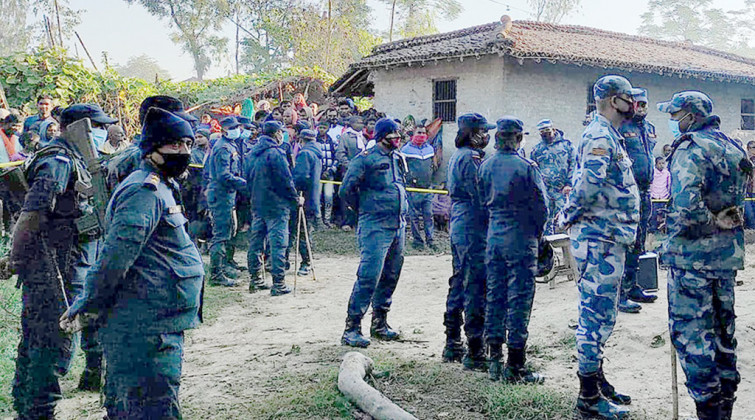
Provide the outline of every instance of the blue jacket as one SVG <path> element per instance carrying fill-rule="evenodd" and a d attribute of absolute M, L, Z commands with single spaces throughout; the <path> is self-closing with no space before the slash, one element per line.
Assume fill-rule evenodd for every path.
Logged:
<path fill-rule="evenodd" d="M 654 163 L 653 152 L 656 142 L 655 127 L 649 122 L 645 120 L 638 121 L 640 122 L 632 121 L 625 122 L 618 130 L 624 139 L 623 145 L 632 163 L 632 170 L 639 190 L 644 192 L 648 191 L 652 182 L 654 173 Z"/>
<path fill-rule="evenodd" d="M 408 186 L 418 188 L 428 188 L 431 186 L 433 174 L 433 159 L 435 155 L 434 148 L 428 143 L 424 143 L 420 148 L 410 142 L 401 148 L 401 152 L 404 156 L 407 162 L 409 170 L 408 177 Z"/>
<path fill-rule="evenodd" d="M 275 217 L 289 211 L 297 202 L 297 193 L 294 186 L 292 174 L 287 160 L 286 151 L 270 137 L 263 135 L 251 151 L 250 158 L 246 162 L 245 175 L 251 199 L 252 212 L 261 217 Z"/>
<path fill-rule="evenodd" d="M 516 150 L 499 150 L 483 163 L 479 170 L 479 187 L 482 204 L 489 217 L 487 236 L 487 250 L 492 250 L 494 255 L 510 260 L 531 257 L 537 258 L 538 252 L 538 242 L 543 233 L 545 225 L 548 219 L 547 192 L 536 163 L 519 155 Z"/>
<path fill-rule="evenodd" d="M 537 144 L 531 152 L 530 157 L 539 167 L 544 182 L 546 186 L 551 192 L 560 194 L 564 187 L 571 186 L 571 180 L 575 167 L 575 150 L 570 140 L 564 138 L 563 134 L 560 130 L 556 130 L 556 137 L 549 143 L 542 141 Z"/>
<path fill-rule="evenodd" d="M 720 119 L 714 114 L 699 128 L 680 137 L 673 142 L 669 168 L 671 175 L 671 199 L 667 221 L 668 234 L 662 248 L 662 260 L 672 267 L 690 270 L 715 271 L 722 270 L 740 270 L 744 268 L 744 232 L 742 227 L 726 230 L 718 228 L 715 222 L 716 214 L 732 206 L 743 207 L 748 176 L 740 166 L 747 156 L 738 141 L 730 139 L 720 131 Z"/>
<path fill-rule="evenodd" d="M 125 179 L 114 192 L 107 209 L 107 230 L 97 262 L 87 276 L 83 294 L 76 299 L 71 308 L 71 315 L 87 312 L 99 314 L 105 329 L 124 333 L 153 334 L 178 332 L 197 326 L 201 319 L 201 297 L 204 273 L 203 264 L 198 251 L 186 231 L 187 220 L 176 198 L 179 194 L 175 180 L 162 178 L 150 164 L 144 162 L 141 168 Z"/>
<path fill-rule="evenodd" d="M 223 136 L 215 144 L 207 160 L 207 164 L 209 172 L 209 180 L 208 191 L 213 190 L 216 192 L 227 192 L 235 197 L 235 192 L 246 188 L 246 180 L 241 177 L 240 156 L 235 144 Z"/>
<path fill-rule="evenodd" d="M 339 192 L 340 196 L 347 205 L 358 212 L 360 225 L 364 223 L 378 226 L 385 229 L 398 229 L 405 226 L 405 217 L 408 210 L 408 204 L 406 196 L 404 175 L 406 171 L 405 163 L 400 154 L 390 151 L 381 145 L 377 145 L 357 155 L 350 163 Z"/>
<path fill-rule="evenodd" d="M 204 165 L 208 155 L 209 144 L 207 148 L 202 148 L 197 146 L 192 149 L 191 154 L 191 164 Z"/>
<path fill-rule="evenodd" d="M 137 143 L 137 138 L 134 143 L 116 154 L 108 160 L 107 167 L 107 173 L 106 182 L 109 190 L 113 191 L 119 183 L 140 167 L 142 160 L 142 153 Z"/>
<path fill-rule="evenodd" d="M 296 164 L 293 171 L 294 182 L 297 190 L 304 194 L 306 210 L 311 212 L 315 211 L 319 208 L 320 196 L 320 190 L 319 186 L 322 170 L 322 152 L 317 142 L 313 141 L 305 144 L 299 152 L 296 158 Z"/>
<path fill-rule="evenodd" d="M 447 186 L 452 203 L 451 212 L 451 236 L 456 232 L 460 234 L 467 232 L 479 232 L 483 239 L 487 230 L 487 215 L 484 211 L 479 195 L 478 182 L 478 170 L 484 158 L 484 152 L 468 147 L 461 147 L 455 151 L 449 162 L 447 173 Z"/>

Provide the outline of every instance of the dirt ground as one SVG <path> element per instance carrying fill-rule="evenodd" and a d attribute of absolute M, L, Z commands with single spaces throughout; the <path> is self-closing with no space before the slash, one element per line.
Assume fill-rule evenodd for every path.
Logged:
<path fill-rule="evenodd" d="M 287 417 L 280 413 L 259 413 L 256 401 L 275 401 L 282 382 L 269 379 L 285 373 L 290 381 L 332 381 L 341 357 L 348 349 L 338 345 L 344 322 L 346 306 L 359 260 L 355 257 L 316 257 L 317 283 L 309 277 L 299 278 L 295 295 L 273 298 L 267 293 L 248 294 L 245 287 L 234 289 L 235 294 L 218 313 L 217 319 L 188 334 L 180 398 L 187 418 L 323 418 L 319 415 Z M 608 377 L 619 390 L 632 395 L 635 418 L 669 419 L 671 411 L 671 383 L 669 343 L 667 326 L 666 271 L 659 273 L 660 297 L 657 303 L 645 305 L 641 314 L 620 314 L 615 331 L 607 344 L 605 369 Z M 451 266 L 450 255 L 407 257 L 389 318 L 392 326 L 402 330 L 404 341 L 391 343 L 374 343 L 365 353 L 372 355 L 388 352 L 404 359 L 441 364 L 440 355 L 444 341 L 442 318 Z M 575 397 L 578 388 L 573 330 L 568 327 L 576 321 L 577 295 L 575 285 L 562 280 L 553 291 L 544 284 L 538 285 L 530 328 L 529 361 L 548 376 L 545 387 Z M 755 373 L 755 259 L 749 258 L 751 262 L 739 277 L 745 284 L 736 288 L 737 330 L 739 363 L 742 377 L 734 419 L 755 419 Z M 60 403 L 59 412 L 62 419 L 101 418 L 97 395 L 77 393 Z M 414 411 L 420 418 L 486 418 L 473 407 L 451 405 L 451 411 L 436 412 L 426 409 Z M 680 368 L 680 410 L 684 417 L 694 412 L 694 406 L 685 389 Z M 425 395 L 416 396 L 412 401 L 433 398 L 431 386 Z M 322 372 L 325 367 L 330 373 L 324 377 L 306 376 L 310 372 Z M 458 375 L 484 375 L 463 372 L 457 367 L 446 367 Z M 369 329 L 367 316 L 363 329 Z M 755 250 L 749 245 L 749 256 Z M 239 262 L 246 257 L 238 254 Z M 293 285 L 291 274 L 287 280 Z"/>

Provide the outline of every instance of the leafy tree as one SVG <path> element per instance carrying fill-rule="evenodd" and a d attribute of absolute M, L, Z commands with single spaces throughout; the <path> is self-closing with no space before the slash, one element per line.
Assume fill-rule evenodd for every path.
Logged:
<path fill-rule="evenodd" d="M 0 9 L 0 21 L 6 23 L 0 31 L 0 49 L 5 53 L 13 53 L 22 51 L 26 49 L 29 42 L 29 32 L 25 24 L 27 13 L 27 0 L 5 0 L 3 5 Z"/>
<path fill-rule="evenodd" d="M 642 23 L 639 29 L 640 33 L 666 40 L 677 41 L 686 41 L 716 49 L 755 57 L 755 52 L 749 45 L 748 41 L 752 31 L 748 21 L 753 15 L 753 1 L 747 1 L 746 9 L 728 11 L 718 8 L 713 8 L 711 0 L 699 0 L 695 2 L 689 2 L 682 0 L 650 0 L 648 11 L 642 15 Z"/>
<path fill-rule="evenodd" d="M 244 29 L 244 35 L 240 42 L 242 48 L 240 61 L 243 68 L 247 71 L 253 73 L 261 73 L 279 70 L 287 65 L 290 58 L 290 53 L 293 47 L 293 36 L 290 29 L 295 22 L 297 17 L 302 15 L 301 8 L 302 4 L 297 0 L 248 0 L 243 2 L 240 11 L 240 22 Z"/>
<path fill-rule="evenodd" d="M 168 71 L 160 67 L 155 59 L 145 54 L 139 55 L 141 56 L 130 57 L 126 63 L 122 66 L 116 65 L 114 68 L 117 73 L 124 77 L 128 77 L 139 78 L 148 81 L 153 81 L 156 77 L 163 80 L 170 79 L 170 75 Z"/>
<path fill-rule="evenodd" d="M 535 20 L 554 24 L 558 24 L 561 20 L 579 7 L 581 0 L 528 0 L 528 4 L 534 9 Z"/>
<path fill-rule="evenodd" d="M 216 34 L 221 28 L 229 12 L 229 4 L 227 0 L 126 0 L 129 4 L 138 3 L 145 7 L 150 13 L 161 18 L 168 18 L 171 26 L 176 30 L 170 35 L 173 42 L 181 45 L 184 51 L 191 54 L 198 80 L 202 80 L 213 61 L 217 61 L 223 54 L 227 43 L 227 39 Z"/>
<path fill-rule="evenodd" d="M 33 46 L 49 46 L 47 32 L 43 21 L 44 17 L 50 18 L 55 45 L 59 47 L 61 34 L 64 41 L 72 38 L 74 29 L 80 22 L 82 10 L 75 10 L 70 7 L 69 0 L 57 0 L 57 14 L 54 0 L 3 0 L 0 10 L 0 21 L 5 22 L 3 29 L 0 33 L 0 51 L 6 54 L 11 54 L 24 51 Z M 60 17 L 60 31 L 58 31 L 58 13 Z"/>
<path fill-rule="evenodd" d="M 437 22 L 440 18 L 451 20 L 457 18 L 464 9 L 458 0 L 380 0 L 391 6 L 392 20 L 391 28 L 389 34 L 389 40 L 393 40 L 393 24 L 394 18 L 398 23 L 397 28 L 401 37 L 406 38 L 437 33 Z"/>

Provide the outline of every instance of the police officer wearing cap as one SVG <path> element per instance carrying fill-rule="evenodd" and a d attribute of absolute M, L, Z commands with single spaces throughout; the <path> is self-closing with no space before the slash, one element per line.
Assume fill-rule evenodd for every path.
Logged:
<path fill-rule="evenodd" d="M 185 172 L 189 164 L 191 147 L 194 137 L 190 124 L 178 116 L 158 108 L 151 108 L 146 115 L 140 144 L 143 160 L 141 167 L 122 182 L 114 192 L 107 209 L 108 228 L 100 255 L 93 269 L 88 274 L 84 291 L 61 319 L 61 327 L 75 330 L 83 315 L 91 315 L 100 326 L 99 333 L 105 352 L 106 365 L 105 406 L 109 419 L 134 419 L 181 418 L 178 399 L 183 352 L 184 330 L 197 327 L 201 320 L 201 299 L 204 271 L 200 256 L 186 230 L 187 220 L 183 213 L 178 185 L 174 179 Z"/>
<path fill-rule="evenodd" d="M 575 415 L 581 418 L 623 418 L 630 412 L 624 405 L 632 402 L 628 396 L 617 393 L 603 375 L 603 349 L 614 328 L 620 287 L 628 248 L 634 244 L 639 216 L 639 194 L 631 168 L 631 161 L 622 145 L 623 139 L 618 129 L 624 121 L 631 119 L 634 113 L 631 84 L 625 77 L 609 75 L 596 80 L 593 90 L 598 111 L 584 132 L 578 150 L 578 167 L 573 178 L 573 190 L 566 205 L 558 219 L 560 227 L 570 231 L 572 250 L 580 277 L 578 285 L 580 297 L 579 310 L 579 325 L 576 333 L 580 386 Z"/>
<path fill-rule="evenodd" d="M 141 151 L 138 145 L 142 137 L 137 135 L 129 146 L 109 159 L 107 166 L 107 183 L 109 191 L 113 191 L 119 182 L 120 182 L 140 167 L 142 159 Z M 140 105 L 139 112 L 139 124 L 143 126 L 144 118 L 149 108 L 154 107 L 160 108 L 168 111 L 178 116 L 186 121 L 191 125 L 198 124 L 197 118 L 185 111 L 182 102 L 176 98 L 170 96 L 160 95 L 146 97 Z"/>
<path fill-rule="evenodd" d="M 251 198 L 252 220 L 249 237 L 248 265 L 251 278 L 249 289 L 250 293 L 269 288 L 262 278 L 262 256 L 266 237 L 269 241 L 272 279 L 273 285 L 270 295 L 277 296 L 288 294 L 292 291 L 285 283 L 285 273 L 286 253 L 289 243 L 289 218 L 297 216 L 291 213 L 291 209 L 297 209 L 297 203 L 304 205 L 304 200 L 297 197 L 284 143 L 283 124 L 277 121 L 272 120 L 263 123 L 263 133 L 249 155 L 244 172 Z"/>
<path fill-rule="evenodd" d="M 304 212 L 308 228 L 312 231 L 319 226 L 318 216 L 320 212 L 320 196 L 321 186 L 320 179 L 322 171 L 322 152 L 319 145 L 316 141 L 317 133 L 310 129 L 302 129 L 298 136 L 302 146 L 296 157 L 296 164 L 293 171 L 294 182 L 297 190 L 304 199 Z M 300 231 L 299 253 L 302 257 L 301 264 L 298 275 L 309 275 L 310 267 L 310 258 L 309 251 L 306 245 L 306 239 L 302 230 L 304 227 L 303 222 Z M 298 217 L 291 216 L 298 224 Z"/>
<path fill-rule="evenodd" d="M 525 133 L 522 121 L 512 116 L 505 116 L 497 121 L 495 154 L 482 163 L 479 172 L 480 201 L 488 216 L 487 245 L 485 259 L 487 271 L 487 296 L 485 316 L 485 337 L 488 350 L 489 376 L 493 381 L 502 380 L 512 383 L 543 383 L 544 377 L 525 368 L 525 349 L 528 336 L 528 327 L 535 291 L 535 276 L 537 269 L 538 246 L 549 218 L 546 189 L 536 163 L 519 155 L 517 151 Z M 503 342 L 508 346 L 508 359 L 504 370 L 501 365 Z"/>
<path fill-rule="evenodd" d="M 670 114 L 669 127 L 674 139 L 669 159 L 671 176 L 671 198 L 667 222 L 667 236 L 662 245 L 662 260 L 669 268 L 668 286 L 670 335 L 686 375 L 688 392 L 695 402 L 699 420 L 731 419 L 740 375 L 737 368 L 734 301 L 737 270 L 744 270 L 744 252 L 743 208 L 747 179 L 752 176 L 752 165 L 739 141 L 727 137 L 720 129 L 720 118 L 713 114 L 713 103 L 707 95 L 698 91 L 685 91 L 674 94 L 670 101 L 659 103 L 658 110 Z"/>
<path fill-rule="evenodd" d="M 530 158 L 537 163 L 548 192 L 549 213 L 552 219 L 564 207 L 567 198 L 572 188 L 571 180 L 575 167 L 575 150 L 570 140 L 566 139 L 563 132 L 555 128 L 550 119 L 542 119 L 537 125 L 541 140 L 531 151 Z M 554 234 L 555 232 L 552 220 L 549 220 L 546 229 L 546 234 Z"/>
<path fill-rule="evenodd" d="M 384 118 L 377 122 L 375 130 L 376 146 L 363 151 L 350 162 L 339 193 L 343 202 L 358 214 L 357 241 L 360 249 L 361 259 L 357 273 L 357 278 L 348 304 L 346 326 L 341 340 L 342 344 L 354 347 L 367 347 L 371 342 L 361 334 L 361 322 L 370 304 L 373 309 L 370 333 L 373 338 L 381 340 L 397 340 L 400 334 L 388 325 L 387 316 L 400 275 L 404 259 L 406 216 L 408 208 L 405 186 L 406 161 L 396 151 L 400 145 L 399 125 L 393 120 Z"/>
<path fill-rule="evenodd" d="M 247 184 L 245 179 L 241 175 L 241 156 L 236 144 L 241 134 L 241 126 L 235 117 L 229 116 L 220 121 L 223 135 L 215 144 L 207 160 L 207 169 L 209 176 L 209 183 L 207 189 L 207 201 L 212 220 L 212 236 L 210 248 L 210 285 L 236 286 L 234 279 L 239 277 L 239 271 L 228 262 L 233 256 L 235 248 L 231 242 L 235 231 L 234 208 L 236 204 L 237 193 L 246 188 Z"/>
<path fill-rule="evenodd" d="M 458 128 L 455 143 L 457 149 L 450 160 L 447 173 L 447 186 L 452 203 L 450 222 L 450 233 L 453 273 L 450 279 L 444 318 L 444 324 L 446 328 L 446 344 L 443 351 L 443 360 L 447 362 L 462 362 L 466 369 L 486 370 L 486 364 L 483 338 L 485 309 L 485 246 L 487 226 L 487 217 L 482 207 L 478 187 L 479 182 L 478 171 L 485 155 L 484 149 L 489 143 L 488 131 L 497 126 L 488 123 L 485 117 L 476 113 L 461 115 L 457 120 Z M 461 337 L 461 328 L 463 324 L 469 350 L 465 352 Z"/>
<path fill-rule="evenodd" d="M 55 404 L 62 397 L 58 378 L 67 373 L 73 351 L 71 336 L 60 330 L 56 320 L 82 288 L 83 277 L 96 255 L 96 232 L 79 232 L 76 222 L 90 206 L 88 196 L 75 188 L 91 186 L 91 178 L 79 149 L 63 137 L 57 137 L 27 163 L 26 176 L 30 188 L 27 193 L 15 227 L 8 263 L 11 272 L 15 272 L 22 287 L 22 300 L 21 339 L 19 344 L 12 392 L 15 410 L 20 419 L 54 418 Z M 77 104 L 65 109 L 61 116 L 62 133 L 71 123 L 88 117 L 95 131 L 104 129 L 104 125 L 118 122 L 105 114 L 96 104 Z M 98 350 L 92 334 L 82 342 L 86 346 L 91 343 L 91 350 Z"/>
<path fill-rule="evenodd" d="M 640 216 L 635 243 L 628 250 L 620 294 L 619 311 L 629 313 L 638 313 L 642 308 L 638 303 L 651 303 L 658 299 L 656 295 L 646 294 L 637 283 L 637 277 L 639 269 L 639 256 L 644 253 L 648 227 L 651 213 L 650 186 L 653 180 L 654 168 L 653 150 L 656 143 L 655 127 L 646 119 L 648 98 L 646 88 L 636 88 L 632 90 L 635 103 L 635 113 L 632 119 L 624 122 L 619 130 L 624 139 L 623 145 L 632 163 L 632 170 L 640 195 Z"/>

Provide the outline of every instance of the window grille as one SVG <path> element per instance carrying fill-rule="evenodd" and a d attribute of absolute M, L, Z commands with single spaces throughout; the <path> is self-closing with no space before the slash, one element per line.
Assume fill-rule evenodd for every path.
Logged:
<path fill-rule="evenodd" d="M 441 118 L 443 122 L 455 122 L 456 118 L 456 100 L 457 96 L 456 87 L 456 80 L 434 80 L 433 99 L 433 118 Z"/>
<path fill-rule="evenodd" d="M 741 130 L 755 130 L 755 99 L 741 99 Z"/>

